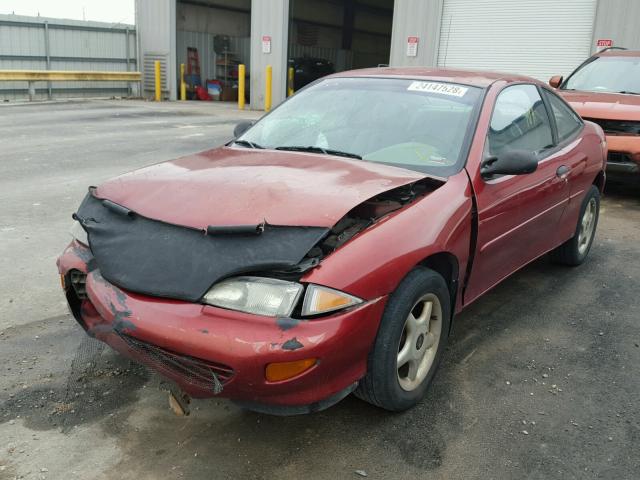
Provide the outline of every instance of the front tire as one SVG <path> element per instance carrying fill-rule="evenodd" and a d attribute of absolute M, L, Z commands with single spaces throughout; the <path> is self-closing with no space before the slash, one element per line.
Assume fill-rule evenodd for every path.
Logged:
<path fill-rule="evenodd" d="M 412 407 L 423 398 L 440 362 L 448 337 L 451 315 L 451 306 L 449 290 L 443 277 L 436 272 L 424 267 L 417 267 L 409 273 L 391 295 L 384 312 L 373 349 L 369 357 L 367 374 L 361 381 L 355 393 L 358 397 L 379 407 L 392 411 L 401 411 Z"/>
<path fill-rule="evenodd" d="M 592 246 L 599 218 L 600 202 L 600 192 L 596 186 L 592 185 L 588 191 L 583 201 L 577 226 L 573 237 L 550 253 L 551 257 L 554 262 L 561 264 L 572 266 L 577 266 L 583 263 L 587 256 Z"/>

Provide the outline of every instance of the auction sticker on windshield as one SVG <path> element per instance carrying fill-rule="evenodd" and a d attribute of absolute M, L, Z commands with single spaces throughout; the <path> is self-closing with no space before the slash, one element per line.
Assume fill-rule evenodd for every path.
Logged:
<path fill-rule="evenodd" d="M 462 86 L 450 84 L 433 82 L 415 81 L 409 85 L 408 89 L 409 91 L 430 92 L 459 97 L 464 96 L 468 90 L 468 88 Z"/>

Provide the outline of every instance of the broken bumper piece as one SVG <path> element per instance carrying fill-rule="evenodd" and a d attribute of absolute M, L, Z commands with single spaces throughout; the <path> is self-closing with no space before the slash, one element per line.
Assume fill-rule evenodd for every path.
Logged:
<path fill-rule="evenodd" d="M 640 136 L 610 135 L 606 135 L 608 150 L 607 173 L 615 175 L 621 174 L 624 175 L 636 175 L 640 174 Z"/>
<path fill-rule="evenodd" d="M 158 298 L 127 292 L 107 282 L 97 269 L 90 270 L 92 264 L 90 250 L 74 241 L 58 260 L 59 270 L 64 279 L 70 279 L 72 273 L 84 273 L 86 277 L 79 295 L 74 291 L 74 284 L 65 280 L 65 288 L 71 311 L 88 334 L 103 341 L 121 353 L 146 365 L 173 381 L 194 399 L 218 396 L 232 399 L 244 407 L 274 414 L 296 414 L 321 410 L 340 400 L 353 391 L 366 372 L 368 354 L 375 337 L 386 299 L 382 297 L 334 315 L 313 320 L 279 319 L 248 314 L 196 303 Z M 314 365 L 293 378 L 277 381 L 266 380 L 266 369 L 269 364 L 309 359 L 316 359 Z"/>

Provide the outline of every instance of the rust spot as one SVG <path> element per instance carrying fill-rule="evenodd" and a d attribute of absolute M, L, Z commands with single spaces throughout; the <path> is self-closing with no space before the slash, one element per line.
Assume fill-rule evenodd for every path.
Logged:
<path fill-rule="evenodd" d="M 304 345 L 299 342 L 296 337 L 293 338 L 289 340 L 288 340 L 282 345 L 282 349 L 287 350 L 296 350 L 304 347 Z"/>
<path fill-rule="evenodd" d="M 135 324 L 130 320 L 132 313 L 126 303 L 127 297 L 122 291 L 106 281 L 99 272 L 95 271 L 93 275 L 95 280 L 100 282 L 114 293 L 118 305 L 115 305 L 108 297 L 104 300 L 109 306 L 113 319 L 112 324 L 113 330 L 119 333 L 126 331 L 124 330 L 132 331 L 136 329 Z"/>

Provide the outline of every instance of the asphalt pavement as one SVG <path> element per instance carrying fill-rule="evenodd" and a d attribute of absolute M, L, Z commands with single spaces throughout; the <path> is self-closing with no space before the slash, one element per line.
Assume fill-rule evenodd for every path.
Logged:
<path fill-rule="evenodd" d="M 609 185 L 603 202 L 599 229 L 588 261 L 579 268 L 558 267 L 543 257 L 513 276 L 459 315 L 442 365 L 426 398 L 415 408 L 399 415 L 385 412 L 351 397 L 324 412 L 298 417 L 273 417 L 245 411 L 224 400 L 196 401 L 190 417 L 176 417 L 168 407 L 167 394 L 157 376 L 87 337 L 67 312 L 54 261 L 69 240 L 70 217 L 90 185 L 132 169 L 220 145 L 229 139 L 236 121 L 259 116 L 257 112 L 239 112 L 232 106 L 196 102 L 155 104 L 150 102 L 109 100 L 0 106 L 0 479 L 162 479 L 166 478 L 329 479 L 357 478 L 388 479 L 640 479 L 640 185 Z"/>

